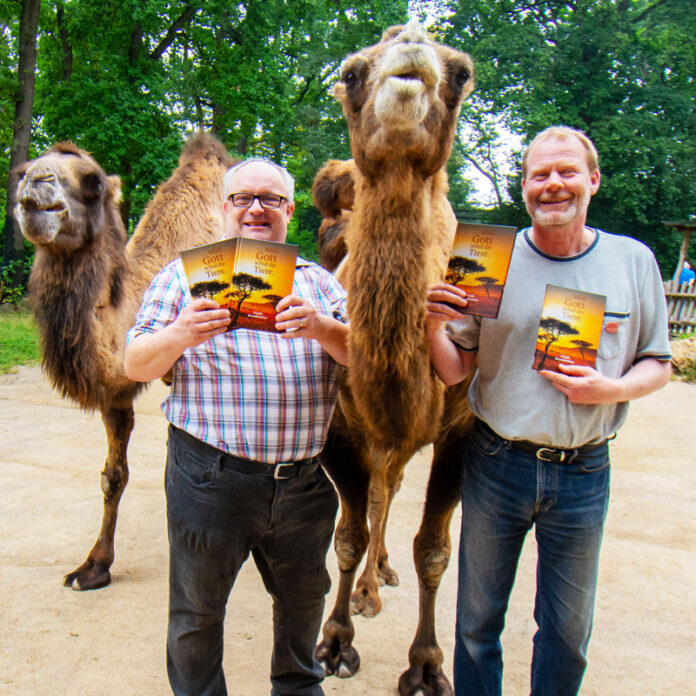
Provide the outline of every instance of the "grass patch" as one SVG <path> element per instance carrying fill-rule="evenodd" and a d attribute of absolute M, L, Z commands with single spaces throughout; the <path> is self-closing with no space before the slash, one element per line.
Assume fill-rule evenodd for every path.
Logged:
<path fill-rule="evenodd" d="M 0 312 L 0 374 L 7 374 L 20 365 L 33 365 L 38 363 L 39 357 L 39 346 L 37 333 L 32 312 L 26 309 L 20 309 Z"/>

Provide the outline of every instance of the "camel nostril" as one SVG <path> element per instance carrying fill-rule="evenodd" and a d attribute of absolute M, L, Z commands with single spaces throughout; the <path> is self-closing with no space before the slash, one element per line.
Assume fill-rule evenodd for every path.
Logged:
<path fill-rule="evenodd" d="M 31 212 L 39 210 L 39 206 L 37 202 L 32 198 L 28 196 L 25 196 L 20 199 L 20 203 L 25 210 Z"/>

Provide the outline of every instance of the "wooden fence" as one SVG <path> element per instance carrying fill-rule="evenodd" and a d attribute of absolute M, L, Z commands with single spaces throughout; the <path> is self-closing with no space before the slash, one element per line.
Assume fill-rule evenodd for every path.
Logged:
<path fill-rule="evenodd" d="M 696 285 L 685 283 L 680 285 L 675 279 L 664 282 L 668 312 L 670 336 L 675 337 L 681 336 L 687 333 L 696 331 Z"/>

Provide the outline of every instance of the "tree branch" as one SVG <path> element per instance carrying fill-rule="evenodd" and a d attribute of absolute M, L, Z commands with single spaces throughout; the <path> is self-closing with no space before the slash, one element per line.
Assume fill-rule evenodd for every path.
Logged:
<path fill-rule="evenodd" d="M 61 71 L 61 77 L 64 81 L 71 78 L 73 66 L 73 53 L 69 35 L 64 20 L 64 7 L 63 3 L 56 4 L 56 19 L 62 52 Z"/>
<path fill-rule="evenodd" d="M 633 23 L 637 23 L 641 21 L 649 14 L 661 5 L 665 4 L 669 0 L 658 0 L 653 4 L 648 6 L 639 14 L 630 21 Z"/>
<path fill-rule="evenodd" d="M 462 150 L 461 154 L 469 163 L 491 182 L 494 188 L 499 207 L 503 204 L 502 196 L 501 195 L 497 176 L 484 169 L 474 158 Z"/>
<path fill-rule="evenodd" d="M 159 60 L 174 41 L 177 35 L 185 26 L 189 24 L 191 20 L 200 8 L 189 5 L 169 29 L 164 37 L 153 51 L 151 52 L 149 57 L 154 60 Z"/>

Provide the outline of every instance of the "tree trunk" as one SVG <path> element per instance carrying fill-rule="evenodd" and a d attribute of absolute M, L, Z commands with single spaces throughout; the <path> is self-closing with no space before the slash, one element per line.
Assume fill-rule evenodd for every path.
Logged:
<path fill-rule="evenodd" d="M 27 160 L 30 140 L 34 93 L 36 61 L 36 38 L 41 0 L 23 0 L 19 37 L 18 82 L 16 97 L 12 144 L 10 154 L 10 171 Z M 15 203 L 15 180 L 11 175 L 8 179 L 4 228 L 4 245 L 3 262 L 24 261 L 24 243 L 22 235 L 15 221 L 12 213 Z M 18 286 L 22 279 L 22 271 L 20 263 L 13 276 L 13 285 Z"/>

